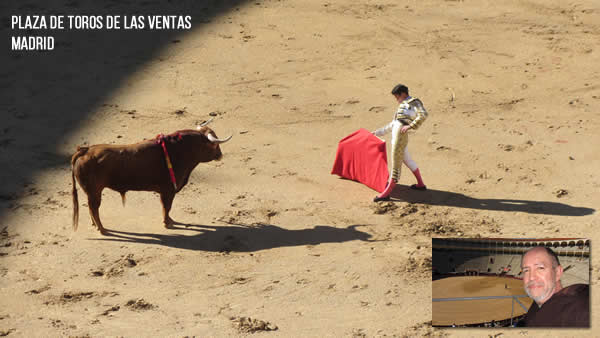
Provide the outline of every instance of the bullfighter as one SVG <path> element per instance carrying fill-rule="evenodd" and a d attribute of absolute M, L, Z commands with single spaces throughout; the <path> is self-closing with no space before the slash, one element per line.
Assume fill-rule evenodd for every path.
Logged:
<path fill-rule="evenodd" d="M 404 84 L 398 84 L 392 89 L 391 93 L 397 101 L 399 105 L 392 121 L 383 127 L 372 132 L 377 136 L 382 136 L 391 131 L 392 133 L 391 146 L 392 144 L 390 173 L 387 185 L 383 192 L 374 198 L 374 202 L 389 200 L 392 191 L 400 178 L 402 161 L 412 171 L 417 180 L 417 184 L 413 184 L 411 188 L 417 190 L 426 190 L 426 186 L 423 181 L 417 164 L 412 159 L 406 148 L 408 143 L 408 132 L 410 129 L 417 130 L 428 117 L 428 113 L 419 99 L 409 95 L 409 89 Z"/>

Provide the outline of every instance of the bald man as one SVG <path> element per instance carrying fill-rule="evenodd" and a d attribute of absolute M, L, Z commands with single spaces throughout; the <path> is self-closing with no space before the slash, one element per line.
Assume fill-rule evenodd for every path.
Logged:
<path fill-rule="evenodd" d="M 525 291 L 534 300 L 525 318 L 525 326 L 532 327 L 589 327 L 589 284 L 576 284 L 563 288 L 560 280 L 563 273 L 563 269 L 556 254 L 551 249 L 544 247 L 534 247 L 526 252 L 522 257 L 521 266 Z"/>

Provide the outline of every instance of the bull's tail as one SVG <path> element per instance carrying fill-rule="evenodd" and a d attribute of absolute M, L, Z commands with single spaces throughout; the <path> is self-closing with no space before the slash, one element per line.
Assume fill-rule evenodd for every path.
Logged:
<path fill-rule="evenodd" d="M 73 208 L 73 230 L 76 231 L 78 226 L 79 212 L 78 197 L 75 178 L 74 167 L 75 163 L 79 157 L 85 154 L 89 148 L 87 147 L 78 147 L 76 153 L 72 156 L 71 160 L 72 180 L 72 186 Z"/>

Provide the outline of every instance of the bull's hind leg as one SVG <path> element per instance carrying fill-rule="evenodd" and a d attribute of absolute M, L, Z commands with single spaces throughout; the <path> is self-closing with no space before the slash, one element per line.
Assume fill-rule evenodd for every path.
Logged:
<path fill-rule="evenodd" d="M 102 235 L 106 235 L 107 233 L 102 224 L 99 215 L 99 209 L 101 202 L 101 192 L 94 194 L 88 194 L 88 203 L 90 215 L 94 224 L 98 229 Z"/>
<path fill-rule="evenodd" d="M 174 220 L 170 218 L 169 214 L 172 204 L 175 195 L 174 192 L 161 192 L 160 195 L 163 208 L 163 219 L 165 228 L 172 228 L 175 222 Z"/>

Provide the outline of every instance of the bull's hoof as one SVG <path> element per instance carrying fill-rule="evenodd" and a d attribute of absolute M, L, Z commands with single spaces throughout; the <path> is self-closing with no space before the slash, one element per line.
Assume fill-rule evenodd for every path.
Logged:
<path fill-rule="evenodd" d="M 167 219 L 169 220 L 164 221 L 164 227 L 167 229 L 173 229 L 174 227 L 175 221 L 171 219 Z"/>

